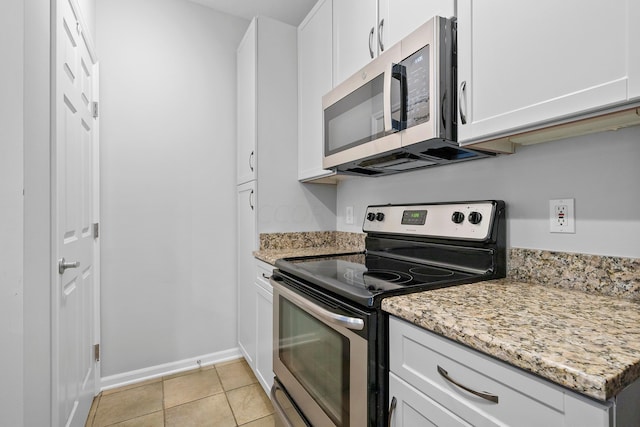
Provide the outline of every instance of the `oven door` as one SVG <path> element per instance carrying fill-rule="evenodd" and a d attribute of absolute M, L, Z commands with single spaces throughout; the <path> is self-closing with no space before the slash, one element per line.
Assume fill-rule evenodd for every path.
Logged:
<path fill-rule="evenodd" d="M 365 316 L 356 317 L 344 310 L 319 301 L 312 300 L 272 279 L 274 298 L 274 373 L 297 408 L 312 426 L 328 426 L 357 427 L 367 425 L 368 412 L 367 407 L 368 388 L 367 384 L 368 348 L 366 339 L 356 333 L 367 327 Z M 288 420 L 283 420 L 285 425 L 292 425 Z"/>

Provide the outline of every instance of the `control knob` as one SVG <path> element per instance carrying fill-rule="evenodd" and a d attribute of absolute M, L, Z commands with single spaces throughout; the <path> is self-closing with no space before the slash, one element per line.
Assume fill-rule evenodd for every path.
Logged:
<path fill-rule="evenodd" d="M 482 214 L 476 211 L 474 211 L 470 213 L 468 218 L 470 223 L 473 224 L 479 224 L 482 220 Z"/>
<path fill-rule="evenodd" d="M 372 212 L 369 212 L 366 217 L 368 221 L 374 221 L 376 219 L 376 215 Z"/>
<path fill-rule="evenodd" d="M 381 221 L 383 221 L 385 216 L 384 213 L 380 212 L 378 212 L 375 217 L 376 217 L 376 220 Z"/>
<path fill-rule="evenodd" d="M 455 224 L 459 224 L 463 222 L 465 217 L 465 215 L 461 212 L 457 211 L 453 213 L 451 219 Z"/>

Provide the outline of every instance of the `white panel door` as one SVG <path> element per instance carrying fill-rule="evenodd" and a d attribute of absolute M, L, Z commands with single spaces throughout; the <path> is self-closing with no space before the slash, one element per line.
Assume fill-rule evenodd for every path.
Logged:
<path fill-rule="evenodd" d="M 54 236 L 54 287 L 52 308 L 53 408 L 53 426 L 84 426 L 96 388 L 94 372 L 96 368 L 94 353 L 96 318 L 94 312 L 97 295 L 94 259 L 93 207 L 94 203 L 94 164 L 95 147 L 94 130 L 95 120 L 92 115 L 94 62 L 87 47 L 77 11 L 69 0 L 56 1 L 55 41 L 54 142 L 53 188 Z M 60 269 L 63 262 L 68 268 Z"/>

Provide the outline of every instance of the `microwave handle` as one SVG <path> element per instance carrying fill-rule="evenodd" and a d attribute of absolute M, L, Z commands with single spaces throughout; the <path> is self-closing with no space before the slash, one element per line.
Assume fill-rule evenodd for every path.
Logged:
<path fill-rule="evenodd" d="M 392 120 L 391 126 L 393 130 L 400 131 L 406 129 L 407 121 L 407 111 L 408 91 L 406 67 L 401 64 L 393 64 L 392 69 L 392 79 L 398 80 L 400 83 L 400 120 Z M 389 103 L 390 105 L 391 99 Z"/>
<path fill-rule="evenodd" d="M 393 131 L 392 121 L 391 114 L 391 83 L 392 77 L 393 63 L 390 63 L 385 71 L 384 76 L 383 99 L 383 112 L 384 130 L 385 134 L 392 133 Z"/>

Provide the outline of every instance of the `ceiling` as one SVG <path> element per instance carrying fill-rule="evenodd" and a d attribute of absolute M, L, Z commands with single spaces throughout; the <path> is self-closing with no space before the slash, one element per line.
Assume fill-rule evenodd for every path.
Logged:
<path fill-rule="evenodd" d="M 248 19 L 260 15 L 270 17 L 297 27 L 318 0 L 191 0 L 198 3 L 228 14 Z"/>

